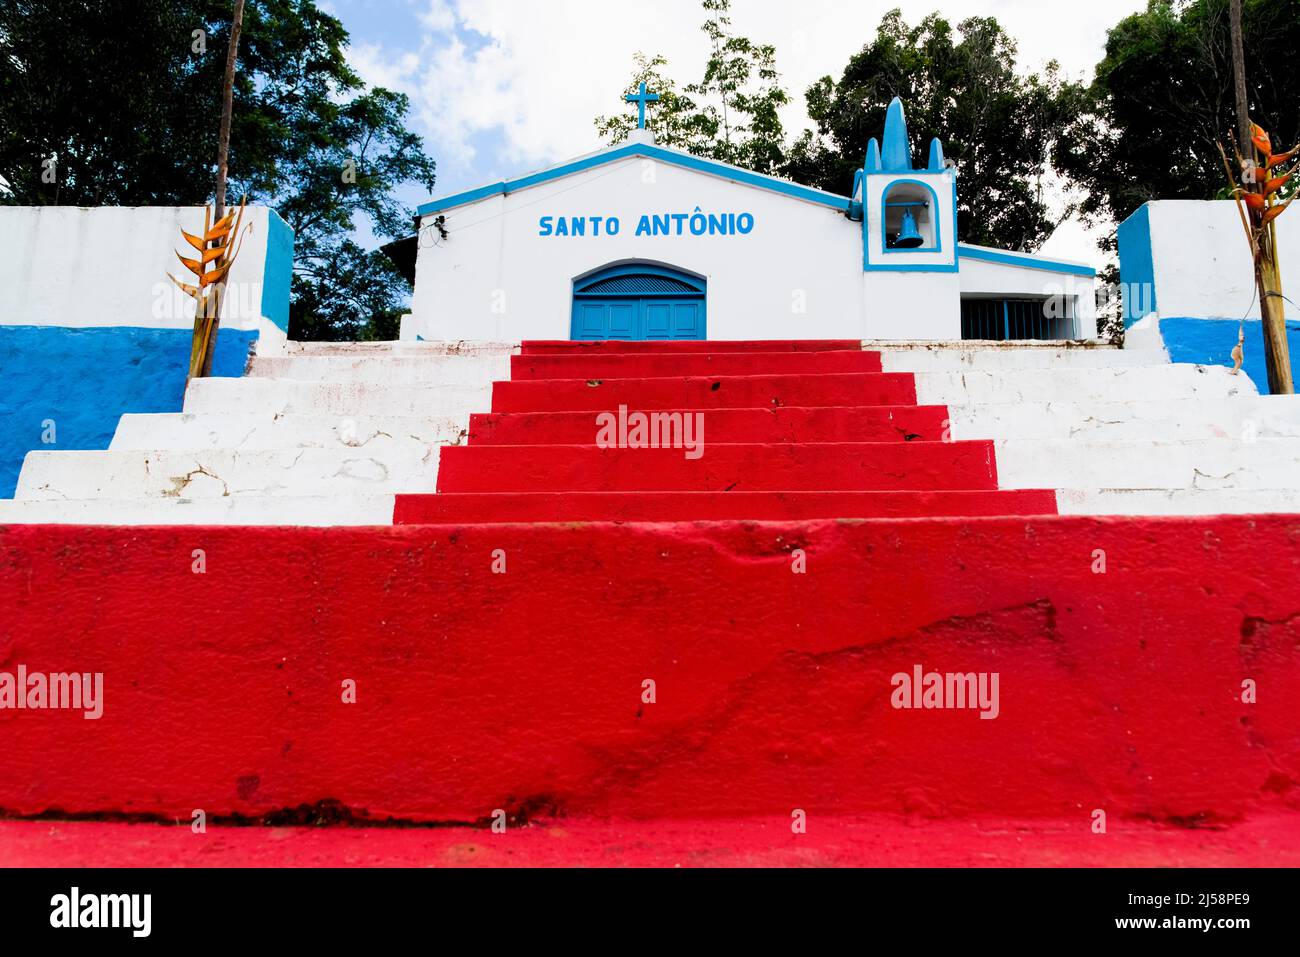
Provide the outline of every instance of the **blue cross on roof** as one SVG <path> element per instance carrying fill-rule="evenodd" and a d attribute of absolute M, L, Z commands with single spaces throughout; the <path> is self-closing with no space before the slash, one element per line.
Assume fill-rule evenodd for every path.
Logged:
<path fill-rule="evenodd" d="M 640 82 L 638 94 L 630 94 L 625 97 L 627 103 L 638 103 L 639 111 L 638 128 L 644 129 L 646 120 L 646 107 L 648 103 L 659 101 L 660 95 L 647 92 L 647 86 L 646 82 Z"/>

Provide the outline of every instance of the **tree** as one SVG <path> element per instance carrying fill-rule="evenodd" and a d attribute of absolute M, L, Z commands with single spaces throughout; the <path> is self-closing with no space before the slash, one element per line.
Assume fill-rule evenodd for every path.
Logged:
<path fill-rule="evenodd" d="M 711 52 L 701 80 L 680 91 L 664 73 L 666 58 L 639 54 L 629 91 L 637 89 L 642 81 L 662 97 L 646 122 L 660 144 L 768 174 L 779 174 L 785 159 L 785 135 L 778 111 L 788 102 L 788 93 L 781 87 L 773 45 L 759 44 L 733 34 L 729 14 L 730 0 L 702 0 L 708 18 L 702 28 L 710 40 Z M 636 125 L 636 110 L 625 110 L 611 117 L 603 116 L 596 119 L 597 133 L 609 143 L 622 142 Z"/>
<path fill-rule="evenodd" d="M 1081 87 L 1062 81 L 1054 62 L 1040 75 L 1016 73 L 1016 45 L 993 18 L 968 18 L 954 29 L 944 17 L 934 13 L 910 28 L 898 9 L 885 14 L 875 38 L 850 60 L 838 81 L 826 75 L 806 91 L 807 111 L 817 127 L 798 138 L 783 171 L 790 178 L 842 194 L 850 190 L 855 170 L 862 167 L 868 139 L 881 133 L 889 100 L 898 95 L 905 103 L 914 153 L 923 159 L 929 139 L 938 136 L 959 171 L 958 233 L 963 241 L 1026 250 L 1037 249 L 1070 210 L 1059 210 L 1054 217 L 1045 200 L 1045 184 L 1052 173 L 1051 159 L 1056 136 L 1085 100 Z"/>
<path fill-rule="evenodd" d="M 0 176 L 9 185 L 0 202 L 25 205 L 199 205 L 213 198 L 222 77 L 231 21 L 230 0 L 9 0 L 0 7 Z M 346 339 L 381 321 L 390 326 L 403 307 L 404 282 L 382 254 L 364 253 L 365 263 L 350 260 L 363 252 L 352 239 L 358 216 L 367 220 L 377 235 L 395 238 L 410 232 L 412 213 L 392 197 L 405 181 L 433 189 L 436 167 L 405 122 L 410 106 L 405 96 L 378 88 L 367 90 L 345 61 L 347 34 L 338 20 L 320 11 L 312 0 L 247 0 L 239 48 L 229 159 L 230 196 L 273 206 L 296 232 L 290 335 Z"/>
<path fill-rule="evenodd" d="M 695 101 L 687 94 L 679 92 L 674 82 L 664 72 L 668 60 L 660 55 L 651 57 L 639 52 L 633 56 L 636 64 L 628 92 L 636 92 L 642 82 L 661 98 L 647 111 L 647 128 L 653 132 L 658 144 L 699 155 L 706 155 L 712 151 L 711 134 Z M 608 144 L 623 143 L 637 126 L 638 111 L 634 108 L 609 116 L 598 116 L 595 122 L 598 136 Z"/>
<path fill-rule="evenodd" d="M 1084 213 L 1120 222 L 1147 201 L 1159 199 L 1209 199 L 1224 195 L 1227 185 L 1218 147 L 1237 126 L 1229 22 L 1229 0 L 1198 0 L 1176 3 L 1153 0 L 1145 11 L 1126 18 L 1109 31 L 1105 52 L 1089 92 L 1090 102 L 1065 132 L 1058 147 L 1058 168 L 1088 192 L 1081 207 Z M 1244 48 L 1251 66 L 1248 92 L 1251 117 L 1284 143 L 1300 140 L 1300 78 L 1291 64 L 1300 45 L 1300 3 L 1269 0 L 1245 0 L 1243 7 Z"/>
<path fill-rule="evenodd" d="M 703 9 L 711 15 L 702 28 L 711 41 L 711 54 L 701 81 L 688 87 L 688 92 L 707 98 L 703 113 L 706 126 L 713 135 L 712 158 L 764 173 L 776 174 L 784 162 L 784 132 L 778 110 L 788 102 L 788 95 L 781 86 L 775 64 L 775 47 L 769 44 L 756 44 L 733 33 L 729 14 L 730 0 L 703 0 Z"/>

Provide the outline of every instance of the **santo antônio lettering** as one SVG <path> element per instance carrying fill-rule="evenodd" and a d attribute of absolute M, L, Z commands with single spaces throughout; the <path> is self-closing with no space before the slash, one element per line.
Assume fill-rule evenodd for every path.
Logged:
<path fill-rule="evenodd" d="M 755 215 L 749 212 L 706 213 L 699 206 L 692 212 L 649 213 L 641 215 L 635 228 L 635 235 L 652 237 L 669 236 L 726 236 L 747 235 L 755 229 Z M 580 216 L 548 215 L 540 217 L 538 235 L 542 237 L 584 237 L 618 236 L 624 226 L 618 216 Z"/>

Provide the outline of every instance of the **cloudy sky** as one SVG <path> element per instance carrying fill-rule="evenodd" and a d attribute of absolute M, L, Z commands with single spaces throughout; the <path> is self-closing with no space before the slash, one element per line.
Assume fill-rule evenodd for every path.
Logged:
<path fill-rule="evenodd" d="M 439 195 L 524 173 L 599 147 L 592 118 L 617 109 L 637 51 L 664 54 L 679 86 L 699 78 L 706 58 L 706 39 L 698 28 L 705 18 L 698 0 L 317 0 L 342 20 L 352 36 L 351 61 L 367 82 L 407 92 L 413 103 L 413 125 L 439 165 Z M 900 5 L 910 23 L 937 9 L 954 22 L 971 15 L 993 15 L 1019 43 L 1021 68 L 1034 69 L 1055 58 L 1070 76 L 1087 78 L 1101 54 L 1107 28 L 1146 5 L 1146 0 L 924 0 L 918 3 L 878 0 L 733 0 L 732 24 L 739 34 L 775 45 L 783 79 L 794 100 L 786 118 L 787 129 L 797 132 L 806 124 L 802 92 L 821 75 L 838 76 L 850 56 L 869 41 L 884 12 Z M 1098 259 L 1092 241 L 1080 227 L 1067 223 L 1049 243 L 1046 252 L 1078 259 Z"/>

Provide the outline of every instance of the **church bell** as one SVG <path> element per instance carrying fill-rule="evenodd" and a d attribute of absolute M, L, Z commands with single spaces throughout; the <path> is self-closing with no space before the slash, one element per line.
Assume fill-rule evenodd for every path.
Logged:
<path fill-rule="evenodd" d="M 916 220 L 910 209 L 906 209 L 903 213 L 901 228 L 894 245 L 897 248 L 904 248 L 908 249 L 920 247 L 924 244 L 924 240 L 918 229 Z"/>

